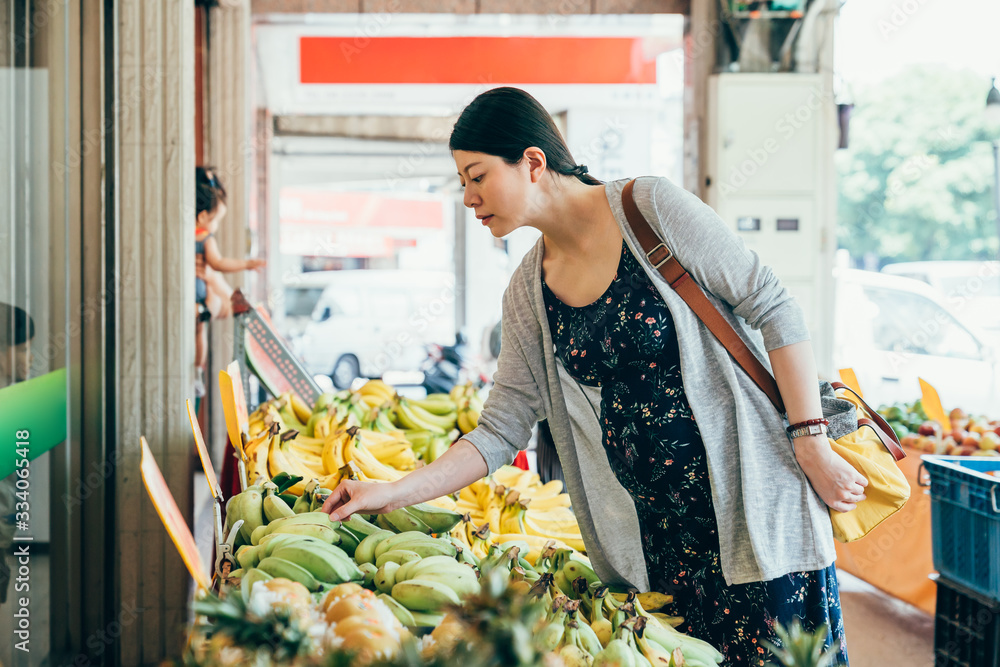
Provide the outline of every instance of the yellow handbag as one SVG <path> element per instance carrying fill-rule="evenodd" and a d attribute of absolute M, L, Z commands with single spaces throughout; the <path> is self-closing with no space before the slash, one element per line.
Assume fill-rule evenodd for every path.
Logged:
<path fill-rule="evenodd" d="M 858 415 L 858 429 L 835 440 L 829 439 L 832 449 L 869 480 L 865 492 L 866 499 L 858 503 L 855 509 L 845 513 L 830 509 L 834 536 L 839 542 L 851 542 L 861 538 L 890 516 L 903 507 L 910 494 L 909 484 L 896 462 L 905 456 L 890 426 L 852 390 L 841 383 L 831 383 L 838 392 L 837 397 L 848 401 L 854 405 Z"/>
<path fill-rule="evenodd" d="M 876 411 L 871 409 L 854 391 L 842 383 L 821 383 L 821 395 L 842 392 L 824 406 L 824 416 L 830 419 L 831 429 L 837 419 L 837 432 L 845 435 L 829 441 L 835 452 L 852 464 L 869 481 L 865 491 L 866 499 L 858 504 L 854 510 L 844 513 L 830 510 L 835 538 L 842 542 L 850 542 L 861 538 L 902 507 L 909 497 L 909 485 L 895 462 L 906 457 L 894 432 Z M 775 379 L 750 350 L 744 342 L 649 225 L 636 204 L 632 193 L 634 180 L 623 187 L 622 202 L 628 221 L 648 260 L 680 297 L 685 301 L 755 383 L 768 397 L 780 415 L 786 413 Z"/>

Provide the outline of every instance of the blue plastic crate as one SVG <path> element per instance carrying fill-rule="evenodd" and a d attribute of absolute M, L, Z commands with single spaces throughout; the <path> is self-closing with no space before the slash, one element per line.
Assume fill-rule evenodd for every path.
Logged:
<path fill-rule="evenodd" d="M 920 458 L 930 477 L 933 557 L 934 566 L 941 575 L 991 600 L 1000 601 L 1000 478 L 986 473 L 1000 470 L 1000 458 L 925 455 Z"/>

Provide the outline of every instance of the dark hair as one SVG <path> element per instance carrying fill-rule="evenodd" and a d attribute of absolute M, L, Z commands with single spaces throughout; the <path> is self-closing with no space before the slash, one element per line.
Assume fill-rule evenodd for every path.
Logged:
<path fill-rule="evenodd" d="M 214 167 L 202 166 L 196 166 L 196 215 L 205 211 L 212 213 L 222 204 L 226 203 L 227 192 L 216 175 Z"/>
<path fill-rule="evenodd" d="M 35 328 L 33 320 L 22 308 L 4 303 L 0 303 L 0 348 L 11 347 L 23 344 L 35 337 Z"/>
<path fill-rule="evenodd" d="M 463 110 L 456 122 L 449 141 L 449 149 L 482 153 L 499 157 L 512 166 L 520 163 L 525 149 L 532 146 L 540 148 L 545 154 L 548 169 L 560 174 L 577 177 L 581 182 L 592 185 L 600 185 L 601 181 L 588 174 L 587 165 L 577 165 L 551 116 L 535 98 L 521 89 L 510 87 L 499 87 L 480 94 Z"/>

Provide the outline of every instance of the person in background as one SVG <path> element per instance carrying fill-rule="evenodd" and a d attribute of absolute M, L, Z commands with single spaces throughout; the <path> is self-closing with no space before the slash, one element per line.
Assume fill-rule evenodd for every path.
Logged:
<path fill-rule="evenodd" d="M 27 380 L 29 376 L 32 358 L 31 351 L 31 342 L 35 334 L 35 326 L 31 317 L 21 308 L 0 302 L 0 388 Z M 14 521 L 16 497 L 15 481 L 16 475 L 12 475 L 0 481 L 0 604 L 5 603 L 10 579 L 10 568 L 7 559 L 7 554 L 12 546 L 15 527 Z"/>
<path fill-rule="evenodd" d="M 226 191 L 212 167 L 197 166 L 196 171 L 196 297 L 197 307 L 195 377 L 196 396 L 204 396 L 204 367 L 207 361 L 208 342 L 205 322 L 214 317 L 226 316 L 230 313 L 228 299 L 233 290 L 220 274 L 256 269 L 264 266 L 266 262 L 261 258 L 238 259 L 221 256 L 215 235 L 227 212 Z"/>

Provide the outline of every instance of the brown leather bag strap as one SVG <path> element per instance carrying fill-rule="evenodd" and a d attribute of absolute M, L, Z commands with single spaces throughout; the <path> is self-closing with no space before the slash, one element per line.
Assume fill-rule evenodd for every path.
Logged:
<path fill-rule="evenodd" d="M 858 422 L 859 426 L 866 425 L 873 429 L 886 448 L 897 462 L 907 456 L 900 444 L 895 432 L 882 416 L 870 407 L 858 393 L 844 383 L 838 382 L 831 382 L 832 387 L 836 390 L 844 390 L 850 392 L 859 401 L 870 418 L 859 417 Z"/>
<path fill-rule="evenodd" d="M 715 336 L 750 377 L 767 396 L 781 415 L 785 413 L 784 405 L 774 378 L 747 346 L 690 275 L 673 256 L 672 252 L 658 237 L 644 217 L 635 202 L 633 194 L 634 179 L 624 186 L 622 194 L 623 207 L 630 226 L 651 263 Z"/>

